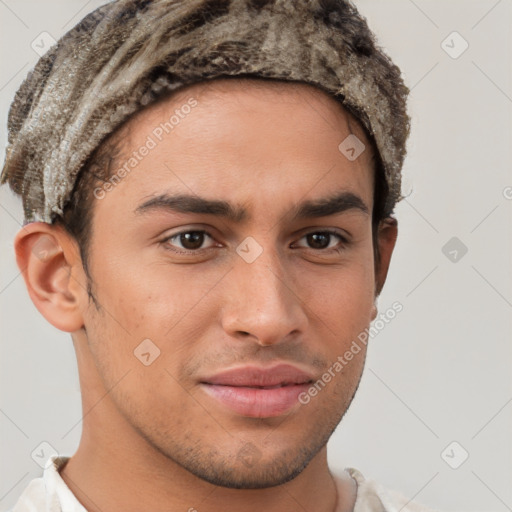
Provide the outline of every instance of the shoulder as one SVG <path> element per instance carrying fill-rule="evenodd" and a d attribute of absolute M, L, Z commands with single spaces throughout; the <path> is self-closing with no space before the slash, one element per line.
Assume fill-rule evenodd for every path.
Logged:
<path fill-rule="evenodd" d="M 365 478 L 357 469 L 351 468 L 346 468 L 345 472 L 354 479 L 357 485 L 357 496 L 353 512 L 439 512 L 434 509 L 429 508 L 414 501 L 393 490 L 386 488 L 373 480 Z M 334 475 L 337 480 L 343 478 L 338 475 Z"/>

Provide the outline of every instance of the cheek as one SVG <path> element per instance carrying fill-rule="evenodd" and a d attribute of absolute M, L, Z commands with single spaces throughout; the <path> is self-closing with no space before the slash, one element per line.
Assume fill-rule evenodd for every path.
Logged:
<path fill-rule="evenodd" d="M 215 317 L 215 308 L 220 296 L 210 292 L 219 281 L 219 272 L 201 272 L 200 277 L 198 268 L 191 265 L 171 265 L 167 262 L 146 262 L 121 255 L 105 258 L 105 263 L 92 269 L 95 283 L 102 284 L 93 288 L 102 310 L 88 320 L 94 330 L 94 346 L 90 346 L 98 365 L 108 374 L 112 385 L 128 371 L 132 371 L 130 379 L 140 374 L 142 388 L 147 384 L 169 388 L 171 377 L 165 370 L 177 375 L 181 366 L 196 353 L 198 344 L 204 338 Z M 144 359 L 151 364 L 145 367 Z"/>
<path fill-rule="evenodd" d="M 375 286 L 374 279 L 373 258 L 362 252 L 349 261 L 337 267 L 323 268 L 318 269 L 311 273 L 303 272 L 297 275 L 294 280 L 299 288 L 298 293 L 307 308 L 311 310 L 312 316 L 316 316 L 324 322 L 334 334 L 339 333 L 357 333 L 365 329 L 371 320 L 371 312 L 374 302 Z"/>
<path fill-rule="evenodd" d="M 149 337 L 157 333 L 161 335 L 175 328 L 196 305 L 200 305 L 201 301 L 215 285 L 219 279 L 217 274 L 201 270 L 198 266 L 173 264 L 161 257 L 157 258 L 147 250 L 147 256 L 143 253 L 135 255 L 121 254 L 111 251 L 104 264 L 96 266 L 94 270 L 95 283 L 101 283 L 97 288 L 99 301 L 111 313 L 112 319 L 128 332 Z"/>

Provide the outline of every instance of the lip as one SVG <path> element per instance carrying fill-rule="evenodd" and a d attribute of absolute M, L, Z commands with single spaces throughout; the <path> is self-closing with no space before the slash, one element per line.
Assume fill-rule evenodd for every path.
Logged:
<path fill-rule="evenodd" d="M 238 367 L 226 370 L 202 379 L 200 383 L 202 389 L 211 397 L 232 411 L 242 416 L 259 418 L 280 416 L 298 404 L 298 396 L 309 388 L 314 380 L 314 375 L 289 364 L 280 364 L 266 368 L 251 366 Z"/>

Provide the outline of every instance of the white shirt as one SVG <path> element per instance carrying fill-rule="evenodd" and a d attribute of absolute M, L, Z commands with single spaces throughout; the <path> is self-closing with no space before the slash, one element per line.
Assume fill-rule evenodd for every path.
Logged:
<path fill-rule="evenodd" d="M 59 468 L 63 466 L 69 458 L 53 454 L 47 461 L 42 477 L 33 479 L 28 485 L 13 508 L 8 512 L 87 512 L 71 491 L 59 474 Z M 412 502 L 396 492 L 387 490 L 374 481 L 366 480 L 358 470 L 348 467 L 345 471 L 357 484 L 357 496 L 353 512 L 434 512 L 433 510 Z M 336 483 L 341 487 L 342 478 L 348 478 L 334 475 Z"/>

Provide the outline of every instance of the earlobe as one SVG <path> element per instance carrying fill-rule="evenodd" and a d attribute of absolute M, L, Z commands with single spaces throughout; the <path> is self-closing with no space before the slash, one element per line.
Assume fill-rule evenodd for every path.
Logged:
<path fill-rule="evenodd" d="M 376 297 L 380 294 L 386 280 L 391 258 L 396 242 L 398 234 L 398 224 L 396 219 L 392 217 L 388 217 L 381 222 L 378 229 L 378 240 L 380 256 L 380 261 L 377 267 L 375 276 L 376 282 Z"/>
<path fill-rule="evenodd" d="M 37 309 L 52 325 L 65 332 L 74 332 L 83 326 L 81 311 L 79 306 L 82 299 L 82 286 L 77 280 L 77 269 L 80 262 L 77 250 L 70 237 L 62 228 L 42 222 L 36 222 L 25 225 L 18 233 L 14 242 L 18 267 L 22 273 L 29 295 Z"/>

